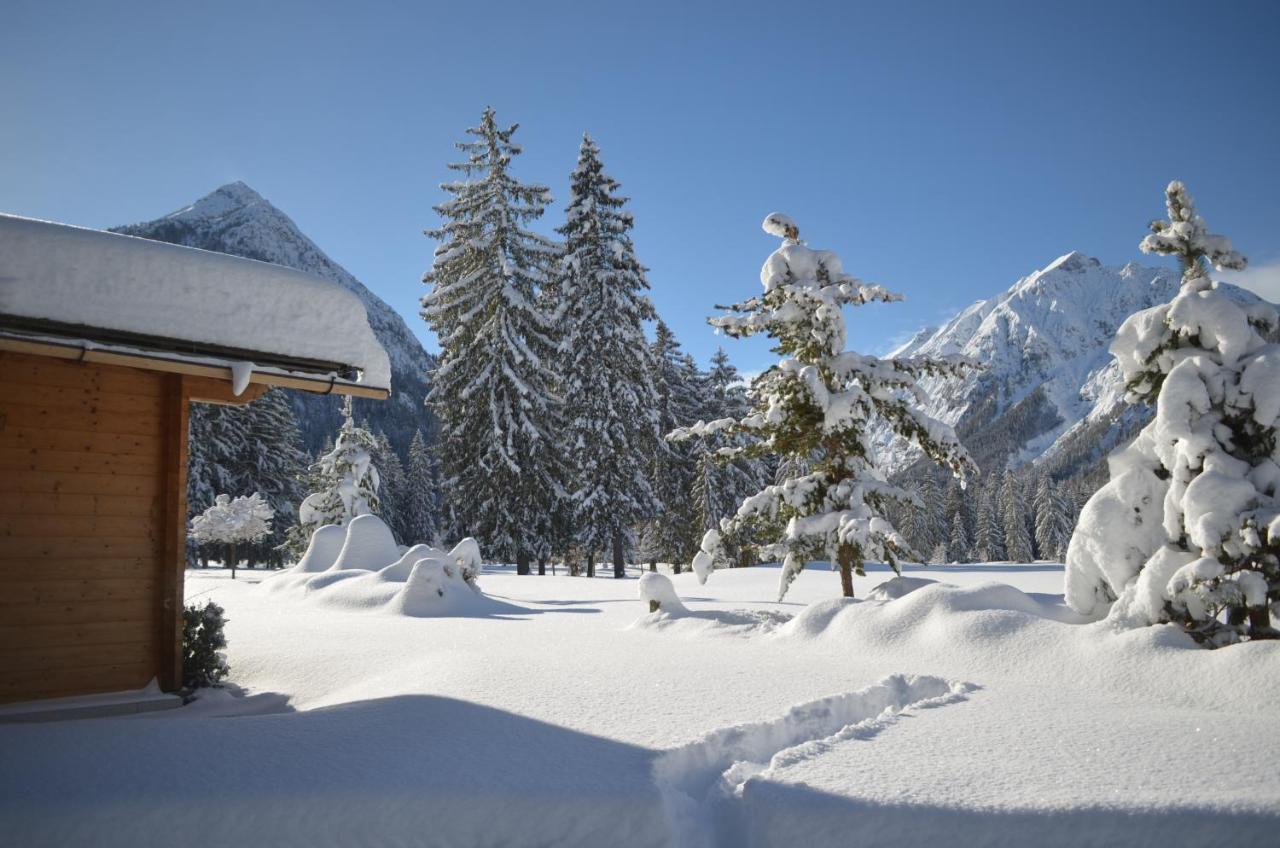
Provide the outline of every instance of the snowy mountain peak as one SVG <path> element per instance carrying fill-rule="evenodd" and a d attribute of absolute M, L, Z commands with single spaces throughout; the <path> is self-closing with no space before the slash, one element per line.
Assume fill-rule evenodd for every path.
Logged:
<path fill-rule="evenodd" d="M 929 401 L 925 411 L 955 426 L 983 467 L 1014 465 L 1038 459 L 1078 422 L 1117 411 L 1124 393 L 1109 374 L 1109 344 L 1121 322 L 1131 313 L 1168 300 L 1177 291 L 1178 277 L 1174 269 L 1144 267 L 1134 263 L 1113 268 L 1082 252 L 1071 251 L 1017 282 L 1001 294 L 969 306 L 935 332 L 918 335 L 897 351 L 897 355 L 967 355 L 984 364 L 983 370 L 961 381 L 922 380 Z M 894 444 L 884 446 L 891 471 L 909 466 L 913 457 Z"/>
<path fill-rule="evenodd" d="M 229 214 L 252 207 L 264 207 L 283 216 L 258 193 L 252 188 L 242 181 L 236 181 L 222 186 L 190 205 L 165 216 L 165 220 L 178 220 L 190 222 L 219 219 Z"/>
<path fill-rule="evenodd" d="M 1079 251 L 1072 251 L 1019 281 L 1001 294 L 967 307 L 939 329 L 921 332 L 893 353 L 897 356 L 963 354 L 983 363 L 983 369 L 961 381 L 921 380 L 928 400 L 924 411 L 952 425 L 985 470 L 1061 456 L 1074 439 L 1073 449 L 1099 455 L 1118 438 L 1136 413 L 1125 406 L 1123 380 L 1108 349 L 1120 324 L 1133 313 L 1171 300 L 1181 284 L 1176 267 L 1146 267 L 1134 262 L 1111 267 Z M 892 473 L 910 467 L 915 455 L 883 437 L 881 455 Z M 1228 285 L 1235 295 L 1249 302 L 1258 298 Z M 1079 435 L 1091 444 L 1081 445 Z"/>
<path fill-rule="evenodd" d="M 1072 251 L 1056 259 L 1039 274 L 1044 275 L 1056 270 L 1071 273 L 1080 273 L 1093 268 L 1100 267 L 1102 263 L 1096 258 L 1088 256 L 1078 251 Z"/>

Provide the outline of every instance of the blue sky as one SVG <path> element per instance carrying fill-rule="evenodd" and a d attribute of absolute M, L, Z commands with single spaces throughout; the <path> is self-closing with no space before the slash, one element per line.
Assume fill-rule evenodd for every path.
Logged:
<path fill-rule="evenodd" d="M 632 198 L 638 253 L 649 268 L 654 302 L 689 350 L 703 362 L 721 342 L 745 370 L 768 364 L 767 344 L 716 338 L 704 322 L 713 307 L 757 292 L 759 266 L 776 243 L 758 225 L 771 210 L 793 215 L 812 245 L 838 250 L 850 272 L 903 292 L 907 303 L 866 307 L 851 318 L 851 347 L 873 352 L 1077 248 L 1115 265 L 1135 259 L 1146 221 L 1162 212 L 1162 187 L 1174 176 L 1187 182 L 1213 228 L 1229 234 L 1258 267 L 1256 286 L 1280 294 L 1280 3 L 879 3 L 359 3 L 79 4 L 7 0 L 0 46 L 0 210 L 98 227 L 155 218 L 235 179 L 244 180 L 293 217 L 321 247 L 400 311 L 433 348 L 415 307 L 433 245 L 425 238 L 456 141 L 490 103 L 503 121 L 521 122 L 518 176 L 550 184 L 557 201 L 543 221 L 547 232 L 559 222 L 581 133 L 588 129 L 600 144 L 606 166 Z"/>

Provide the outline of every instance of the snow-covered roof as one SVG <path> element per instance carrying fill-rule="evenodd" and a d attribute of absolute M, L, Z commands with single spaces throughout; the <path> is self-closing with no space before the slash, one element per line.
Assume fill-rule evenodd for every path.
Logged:
<path fill-rule="evenodd" d="M 29 338 L 79 340 L 96 349 L 135 351 L 203 364 L 223 364 L 241 374 L 251 362 L 255 371 L 322 379 L 336 386 L 353 385 L 387 392 L 390 388 L 389 358 L 371 331 L 363 304 L 354 294 L 335 284 L 278 265 L 107 232 L 0 214 L 0 334 Z"/>

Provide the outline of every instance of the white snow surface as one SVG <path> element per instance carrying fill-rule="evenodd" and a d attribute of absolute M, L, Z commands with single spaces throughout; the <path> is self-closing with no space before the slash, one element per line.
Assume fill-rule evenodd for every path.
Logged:
<path fill-rule="evenodd" d="M 360 384 L 390 389 L 390 364 L 386 353 L 373 335 L 361 300 L 341 286 L 277 265 L 139 238 L 9 215 L 0 215 L 0 314 L 148 335 L 278 355 L 334 362 L 361 370 Z M 242 379 L 245 363 L 228 362 Z"/>
<path fill-rule="evenodd" d="M 1106 622 L 1086 623 L 1061 601 L 1062 566 L 1042 563 L 904 568 L 906 584 L 881 565 L 854 579 L 857 594 L 901 595 L 891 600 L 841 600 L 837 574 L 814 566 L 799 574 L 785 603 L 774 603 L 777 566 L 721 570 L 704 586 L 689 572 L 669 578 L 689 613 L 649 616 L 635 579 L 517 576 L 508 568 L 488 568 L 480 580 L 499 607 L 465 616 L 424 618 L 353 611 L 269 587 L 298 577 L 188 571 L 187 598 L 211 598 L 226 607 L 232 689 L 206 693 L 190 707 L 151 716 L 0 726 L 0 832 L 14 845 L 171 845 L 176 827 L 187 845 L 936 846 L 1269 844 L 1280 825 L 1280 644 L 1263 641 L 1204 651 L 1171 625 L 1119 632 Z M 1215 766 L 1205 775 L 1187 767 L 1208 757 Z"/>

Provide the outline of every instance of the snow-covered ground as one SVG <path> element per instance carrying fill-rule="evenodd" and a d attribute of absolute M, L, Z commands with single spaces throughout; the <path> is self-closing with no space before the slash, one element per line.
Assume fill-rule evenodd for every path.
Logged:
<path fill-rule="evenodd" d="M 244 570 L 234 583 L 223 570 L 188 572 L 188 599 L 212 598 L 227 608 L 231 679 L 244 692 L 218 691 L 183 709 L 147 716 L 0 727 L 0 841 L 16 845 L 513 845 L 1028 845 L 1150 845 L 1267 844 L 1280 829 L 1280 644 L 1264 641 L 1205 651 L 1170 626 L 1115 633 L 1106 623 L 1084 624 L 1061 603 L 1060 565 L 992 565 L 907 568 L 909 577 L 936 579 L 892 600 L 841 601 L 836 574 L 811 567 L 776 604 L 777 568 L 718 571 L 702 586 L 689 573 L 672 577 L 688 615 L 648 615 L 635 579 L 536 577 L 489 569 L 479 583 L 497 601 L 456 616 L 413 617 L 381 609 L 342 608 L 296 591 L 268 591 L 262 584 L 282 578 Z M 893 575 L 881 567 L 854 582 L 860 598 Z"/>

